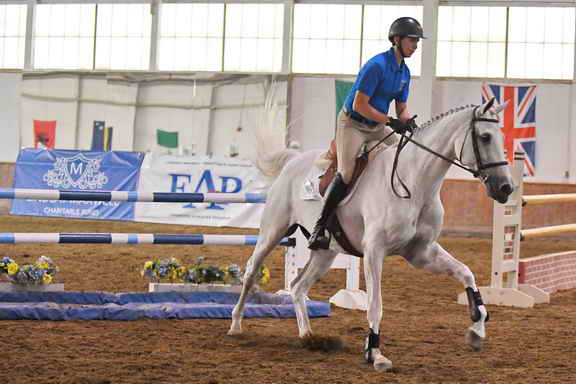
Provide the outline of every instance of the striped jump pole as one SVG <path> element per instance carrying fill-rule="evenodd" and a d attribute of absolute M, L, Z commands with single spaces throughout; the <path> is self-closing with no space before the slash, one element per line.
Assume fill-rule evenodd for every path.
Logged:
<path fill-rule="evenodd" d="M 264 203 L 267 195 L 259 193 L 181 193 L 159 192 L 117 191 L 67 191 L 43 189 L 18 189 L 0 188 L 0 199 L 20 199 L 43 200 L 76 201 L 110 201 L 133 202 L 195 203 Z"/>
<path fill-rule="evenodd" d="M 141 234 L 119 233 L 0 233 L 0 243 L 9 244 L 36 243 L 75 244 L 138 244 L 193 245 L 228 245 L 251 246 L 255 246 L 258 240 L 258 235 L 213 235 L 191 234 Z M 283 238 L 278 245 L 292 247 L 296 244 L 294 238 Z"/>

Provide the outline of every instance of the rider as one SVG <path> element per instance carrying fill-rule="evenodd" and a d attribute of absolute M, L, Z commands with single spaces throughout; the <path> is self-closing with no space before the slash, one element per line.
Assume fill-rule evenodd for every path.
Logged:
<path fill-rule="evenodd" d="M 309 240 L 309 249 L 328 249 L 329 239 L 325 233 L 326 227 L 337 206 L 347 192 L 347 185 L 351 179 L 357 155 L 364 142 L 382 139 L 394 131 L 404 133 L 414 125 L 414 120 L 410 118 L 406 102 L 408 98 L 410 81 L 410 72 L 403 59 L 409 57 L 417 50 L 419 40 L 424 38 L 422 27 L 416 19 L 409 17 L 401 17 L 392 23 L 389 30 L 389 39 L 392 44 L 392 48 L 371 58 L 362 67 L 338 117 L 336 136 L 338 171 L 326 192 L 322 211 Z M 393 99 L 395 102 L 397 119 L 388 116 L 389 105 Z M 390 137 L 384 142 L 390 146 L 397 141 L 397 137 Z"/>

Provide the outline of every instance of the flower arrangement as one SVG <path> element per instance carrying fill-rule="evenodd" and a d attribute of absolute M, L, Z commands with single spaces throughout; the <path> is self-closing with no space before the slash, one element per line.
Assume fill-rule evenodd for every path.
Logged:
<path fill-rule="evenodd" d="M 242 279 L 243 275 L 240 268 L 237 264 L 233 264 L 217 266 L 204 263 L 204 258 L 199 257 L 194 264 L 189 267 L 184 267 L 178 263 L 176 259 L 155 260 L 146 262 L 141 273 L 143 277 L 147 278 L 154 281 L 169 281 L 173 282 L 180 281 L 185 283 L 198 284 L 219 284 L 238 285 L 242 284 Z M 270 278 L 270 271 L 266 266 L 262 266 L 259 272 L 259 284 L 263 285 L 267 284 Z"/>
<path fill-rule="evenodd" d="M 185 268 L 181 266 L 175 258 L 169 259 L 149 261 L 146 262 L 142 271 L 142 276 L 155 281 L 169 281 L 173 282 L 178 281 L 184 272 Z"/>
<path fill-rule="evenodd" d="M 2 257 L 0 260 L 0 273 L 5 274 L 12 283 L 26 285 L 34 285 L 49 284 L 53 282 L 55 274 L 57 273 L 58 269 L 51 259 L 45 256 L 40 256 L 36 262 L 31 264 L 18 265 L 11 257 Z"/>

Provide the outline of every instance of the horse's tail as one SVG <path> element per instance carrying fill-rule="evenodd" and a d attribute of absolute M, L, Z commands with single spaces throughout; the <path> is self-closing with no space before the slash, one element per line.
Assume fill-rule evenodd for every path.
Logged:
<path fill-rule="evenodd" d="M 284 149 L 274 153 L 265 155 L 265 156 L 259 158 L 256 162 L 256 166 L 264 176 L 272 180 L 276 179 L 284 167 L 291 159 L 300 154 L 298 151 L 290 149 Z"/>
<path fill-rule="evenodd" d="M 252 160 L 263 175 L 271 182 L 279 175 L 284 166 L 290 159 L 299 154 L 297 151 L 286 148 L 286 140 L 290 125 L 286 126 L 284 116 L 286 110 L 285 106 L 279 105 L 276 99 L 277 95 L 278 84 L 274 81 L 264 84 L 265 102 L 259 116 L 259 122 L 255 130 L 256 156 Z"/>

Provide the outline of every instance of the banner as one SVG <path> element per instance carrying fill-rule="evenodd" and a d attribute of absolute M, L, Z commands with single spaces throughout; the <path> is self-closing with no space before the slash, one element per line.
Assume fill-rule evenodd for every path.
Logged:
<path fill-rule="evenodd" d="M 47 121 L 33 120 L 34 140 L 34 144 L 35 148 L 54 149 L 55 145 L 55 137 L 56 121 Z"/>
<path fill-rule="evenodd" d="M 260 177 L 257 169 L 250 161 L 240 159 L 223 157 L 219 158 L 204 156 L 185 157 L 147 153 L 143 161 L 138 192 L 179 192 L 196 193 L 219 192 L 244 192 L 265 193 L 267 187 Z M 137 203 L 135 221 L 211 226 L 225 226 L 251 228 L 258 228 L 261 214 L 264 204 L 242 203 L 219 204 L 213 203 Z"/>
<path fill-rule="evenodd" d="M 93 130 L 91 150 L 96 151 L 110 151 L 112 148 L 112 143 L 113 127 L 106 127 L 104 121 L 94 121 L 93 126 Z"/>
<path fill-rule="evenodd" d="M 178 132 L 169 132 L 158 129 L 157 130 L 157 144 L 164 147 L 169 148 L 178 148 Z"/>
<path fill-rule="evenodd" d="M 336 116 L 339 113 L 346 99 L 348 94 L 352 88 L 354 84 L 353 82 L 348 82 L 335 80 L 336 108 Z"/>
<path fill-rule="evenodd" d="M 525 168 L 526 176 L 535 176 L 536 167 L 536 86 L 514 86 L 487 84 L 483 84 L 481 88 L 483 103 L 493 97 L 495 98 L 497 104 L 502 104 L 509 100 L 508 106 L 501 112 L 500 124 L 504 137 L 504 146 L 507 153 L 508 160 L 512 165 L 513 161 L 514 152 L 520 150 L 526 153 L 524 164 Z"/>
<path fill-rule="evenodd" d="M 31 149 L 27 148 L 21 150 L 16 162 L 14 188 L 50 189 L 69 190 L 108 190 L 135 191 L 138 185 L 141 164 L 144 156 L 141 152 L 109 152 Z M 50 216 L 72 218 L 134 220 L 134 202 L 54 201 L 21 200 L 16 199 L 12 201 L 11 214 L 18 215 Z"/>

